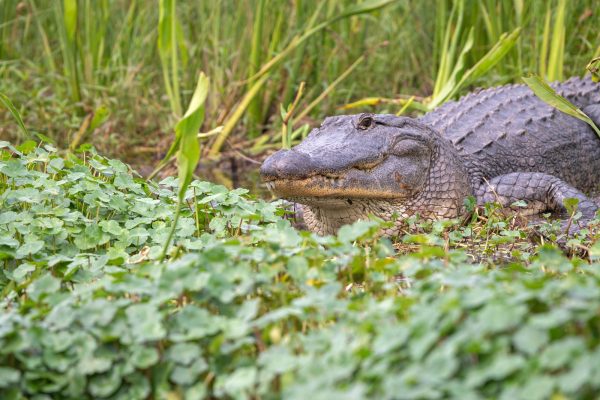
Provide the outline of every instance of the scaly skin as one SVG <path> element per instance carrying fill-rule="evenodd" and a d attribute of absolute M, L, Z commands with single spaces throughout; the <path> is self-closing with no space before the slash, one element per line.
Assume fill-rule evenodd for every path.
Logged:
<path fill-rule="evenodd" d="M 395 220 L 395 226 L 384 233 L 394 235 L 404 227 L 404 218 L 417 214 L 426 219 L 453 218 L 464 213 L 464 197 L 475 195 L 479 204 L 495 201 L 508 208 L 516 200 L 525 200 L 529 205 L 525 212 L 564 211 L 563 199 L 573 197 L 580 199 L 579 209 L 586 220 L 593 217 L 598 206 L 585 195 L 598 192 L 600 181 L 600 139 L 586 123 L 558 111 L 543 103 L 525 85 L 509 85 L 472 93 L 455 102 L 449 102 L 418 119 L 368 114 L 329 117 L 300 144 L 289 150 L 281 150 L 265 160 L 260 172 L 268 186 L 279 196 L 303 204 L 305 222 L 310 229 L 321 234 L 335 233 L 339 227 L 372 214 L 386 220 Z M 558 92 L 579 107 L 600 125 L 600 86 L 589 79 L 573 78 L 565 82 L 553 85 Z"/>

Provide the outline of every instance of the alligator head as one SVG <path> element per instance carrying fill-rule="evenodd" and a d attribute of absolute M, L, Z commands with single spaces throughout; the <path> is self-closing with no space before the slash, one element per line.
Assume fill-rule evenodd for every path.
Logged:
<path fill-rule="evenodd" d="M 370 214 L 389 220 L 397 216 L 405 217 L 415 214 L 428 218 L 453 217 L 460 213 L 464 197 L 470 193 L 467 175 L 452 146 L 434 130 L 414 119 L 387 115 L 362 114 L 339 116 L 326 118 L 321 127 L 315 129 L 298 145 L 289 150 L 280 150 L 265 160 L 260 171 L 263 180 L 276 195 L 304 205 L 304 217 L 308 227 L 312 230 L 322 234 L 333 233 L 342 225 L 366 217 Z M 402 224 L 397 224 L 396 229 L 386 233 L 393 234 Z"/>

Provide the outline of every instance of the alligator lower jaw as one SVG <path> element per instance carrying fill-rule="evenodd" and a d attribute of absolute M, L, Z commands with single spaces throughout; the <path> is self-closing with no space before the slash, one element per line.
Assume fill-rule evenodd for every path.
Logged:
<path fill-rule="evenodd" d="M 300 179 L 280 179 L 270 180 L 266 182 L 267 188 L 279 197 L 284 198 L 306 204 L 309 203 L 319 203 L 321 199 L 329 204 L 338 203 L 330 201 L 336 199 L 351 205 L 353 200 L 374 200 L 379 199 L 383 200 L 398 199 L 404 197 L 397 193 L 365 186 L 365 187 L 358 186 L 356 181 L 344 178 L 332 178 L 320 175 L 316 175 L 308 178 Z"/>

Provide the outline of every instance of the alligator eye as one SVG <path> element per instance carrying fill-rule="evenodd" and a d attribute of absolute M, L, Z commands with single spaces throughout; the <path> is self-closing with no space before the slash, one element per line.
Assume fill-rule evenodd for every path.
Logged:
<path fill-rule="evenodd" d="M 370 116 L 362 116 L 359 120 L 357 126 L 357 128 L 361 130 L 365 130 L 372 126 L 373 122 L 374 122 L 372 117 Z"/>

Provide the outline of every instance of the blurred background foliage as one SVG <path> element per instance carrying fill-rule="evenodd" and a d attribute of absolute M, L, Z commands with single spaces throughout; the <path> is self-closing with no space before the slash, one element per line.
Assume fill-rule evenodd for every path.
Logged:
<path fill-rule="evenodd" d="M 172 126 L 182 115 L 182 104 L 189 103 L 199 71 L 204 71 L 211 79 L 202 133 L 224 126 L 206 140 L 202 153 L 215 155 L 232 150 L 252 158 L 281 145 L 281 116 L 294 99 L 302 82 L 306 82 L 302 97 L 298 99 L 294 118 L 284 118 L 291 130 L 314 123 L 329 114 L 366 111 L 418 113 L 475 87 L 517 82 L 527 73 L 538 73 L 551 81 L 585 73 L 585 65 L 600 52 L 600 13 L 597 1 L 447 0 L 413 2 L 405 0 L 286 0 L 143 1 L 139 0 L 0 0 L 0 89 L 23 115 L 26 127 L 54 139 L 63 148 L 89 141 L 103 153 L 140 165 L 151 164 L 164 155 L 172 137 Z M 7 110 L 0 108 L 0 138 L 11 140 L 18 139 L 19 131 Z M 307 128 L 287 133 L 293 141 L 306 132 Z M 496 47 L 493 63 L 484 57 Z M 476 66 L 480 73 L 466 74 Z"/>

